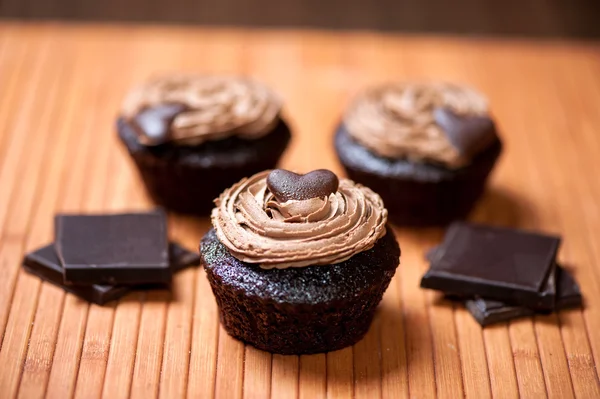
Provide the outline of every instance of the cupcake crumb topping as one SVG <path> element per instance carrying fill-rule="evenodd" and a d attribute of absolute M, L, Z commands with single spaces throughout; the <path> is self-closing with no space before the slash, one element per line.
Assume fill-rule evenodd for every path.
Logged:
<path fill-rule="evenodd" d="M 469 163 L 475 152 L 480 151 L 490 143 L 495 136 L 493 123 L 489 117 L 487 100 L 483 95 L 470 88 L 447 83 L 405 83 L 378 86 L 364 92 L 352 103 L 344 117 L 344 125 L 351 136 L 361 144 L 381 156 L 391 158 L 406 158 L 414 161 L 439 163 L 451 168 L 459 168 Z M 465 147 L 456 145 L 455 132 L 449 132 L 448 118 L 440 119 L 445 113 L 450 113 L 459 121 L 486 120 L 487 124 L 478 123 L 477 127 L 483 125 L 485 130 L 465 133 L 471 141 L 479 141 L 469 146 L 469 150 L 475 147 L 476 151 L 465 151 Z"/>
<path fill-rule="evenodd" d="M 258 264 L 265 269 L 309 266 L 340 263 L 363 251 L 370 249 L 386 232 L 387 212 L 380 197 L 370 189 L 346 179 L 340 179 L 338 189 L 332 194 L 305 199 L 279 201 L 268 188 L 267 181 L 270 171 L 266 171 L 242 180 L 223 192 L 215 201 L 216 205 L 212 212 L 211 219 L 219 239 L 234 257 L 245 262 Z"/>
<path fill-rule="evenodd" d="M 206 141 L 219 140 L 234 136 L 246 139 L 257 139 L 269 133 L 278 122 L 281 109 L 281 100 L 265 86 L 252 80 L 238 77 L 174 74 L 154 78 L 130 92 L 122 105 L 122 115 L 132 123 L 138 132 L 140 142 L 145 145 L 157 145 L 169 142 L 176 142 L 187 145 L 197 145 Z M 178 111 L 170 113 L 164 111 L 169 109 Z"/>

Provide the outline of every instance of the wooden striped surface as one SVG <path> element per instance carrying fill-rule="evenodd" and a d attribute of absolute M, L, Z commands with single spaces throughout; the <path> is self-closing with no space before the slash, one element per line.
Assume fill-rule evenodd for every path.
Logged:
<path fill-rule="evenodd" d="M 600 114 L 600 43 L 586 43 L 484 40 L 307 31 L 256 31 L 161 27 L 31 25 L 3 22 L 0 31 L 0 396 L 8 398 L 145 398 L 306 398 L 497 397 L 600 398 L 597 366 L 600 362 Z M 268 83 L 286 99 L 286 112 L 296 136 L 282 161 L 285 167 L 302 171 L 325 167 L 341 173 L 331 145 L 332 132 L 348 99 L 365 85 L 392 79 L 437 78 L 471 83 L 488 94 L 507 147 L 472 220 L 563 234 L 564 241 L 559 257 L 578 279 L 586 300 L 586 309 L 529 318 L 482 329 L 462 307 L 443 300 L 440 295 L 417 287 L 427 266 L 422 253 L 440 241 L 442 229 L 397 229 L 402 251 L 401 264 L 367 336 L 354 347 L 331 353 L 308 356 L 273 356 L 231 339 L 219 325 L 216 306 L 202 269 L 190 269 L 176 275 L 172 291 L 136 292 L 106 306 L 91 305 L 20 270 L 23 253 L 52 241 L 53 215 L 57 212 L 102 212 L 143 209 L 151 206 L 130 162 L 114 135 L 114 117 L 125 90 L 154 72 L 169 70 L 250 74 Z M 208 226 L 207 220 L 170 216 L 171 237 L 194 249 Z"/>

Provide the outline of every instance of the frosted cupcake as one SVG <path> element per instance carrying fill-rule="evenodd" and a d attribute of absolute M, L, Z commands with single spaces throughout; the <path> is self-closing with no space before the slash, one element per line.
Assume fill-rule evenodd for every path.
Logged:
<path fill-rule="evenodd" d="M 494 123 L 489 114 L 487 99 L 483 95 L 468 87 L 445 83 L 399 83 L 379 86 L 368 89 L 359 95 L 347 110 L 335 136 L 335 146 L 337 154 L 349 177 L 359 183 L 366 184 L 381 195 L 390 213 L 390 220 L 399 225 L 444 225 L 454 220 L 466 217 L 482 193 L 488 176 L 492 170 L 501 152 L 502 146 Z"/>
<path fill-rule="evenodd" d="M 245 78 L 218 76 L 202 76 L 176 74 L 157 77 L 132 90 L 127 96 L 123 104 L 117 125 L 120 138 L 133 158 L 149 194 L 155 202 L 172 210 L 185 213 L 208 214 L 212 208 L 212 201 L 226 188 L 243 177 L 275 166 L 290 140 L 290 129 L 281 117 L 281 101 L 271 90 L 259 83 Z"/>
<path fill-rule="evenodd" d="M 224 191 L 217 201 L 211 217 L 214 229 L 210 230 L 202 240 L 200 250 L 202 260 L 220 311 L 222 324 L 230 335 L 263 350 L 284 354 L 316 353 L 336 350 L 356 343 L 368 330 L 376 308 L 399 263 L 400 250 L 393 233 L 387 226 L 387 212 L 380 197 L 369 189 L 346 179 L 339 180 L 331 171 L 319 170 L 302 176 L 283 170 L 263 172 L 243 180 Z"/>

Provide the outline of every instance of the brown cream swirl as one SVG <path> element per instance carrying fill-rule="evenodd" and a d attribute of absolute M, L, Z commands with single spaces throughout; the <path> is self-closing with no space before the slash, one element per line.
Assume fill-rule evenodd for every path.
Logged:
<path fill-rule="evenodd" d="M 219 240 L 225 245 L 233 256 L 242 261 L 257 264 L 266 269 L 296 267 L 333 264 L 345 261 L 358 253 L 372 248 L 378 239 L 385 235 L 386 231 L 387 212 L 380 197 L 368 188 L 355 183 L 347 179 L 341 179 L 338 191 L 326 197 L 299 201 L 291 200 L 281 203 L 277 201 L 267 188 L 266 179 L 270 171 L 266 171 L 244 179 L 222 193 L 215 203 L 211 218 Z"/>
<path fill-rule="evenodd" d="M 123 117 L 132 118 L 144 109 L 166 104 L 179 104 L 184 106 L 184 110 L 176 115 L 170 124 L 169 140 L 191 144 L 199 144 L 206 141 L 218 140 L 233 136 L 249 139 L 256 139 L 264 136 L 270 132 L 278 122 L 281 106 L 281 100 L 265 86 L 255 81 L 240 77 L 188 75 L 184 74 L 173 74 L 154 78 L 130 92 L 123 102 L 122 111 Z"/>
<path fill-rule="evenodd" d="M 470 88 L 447 83 L 405 83 L 378 86 L 364 92 L 351 104 L 344 117 L 344 123 L 350 135 L 360 143 L 377 154 L 389 158 L 405 158 L 416 161 L 432 161 L 455 168 L 471 162 L 452 145 L 444 131 L 436 122 L 433 111 L 438 108 L 445 108 L 460 116 L 488 116 L 488 105 L 485 96 Z"/>

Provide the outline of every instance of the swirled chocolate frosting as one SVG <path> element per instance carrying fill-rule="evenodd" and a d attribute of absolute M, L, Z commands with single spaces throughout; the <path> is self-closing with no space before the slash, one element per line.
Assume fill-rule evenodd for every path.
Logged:
<path fill-rule="evenodd" d="M 154 78 L 130 92 L 122 105 L 122 116 L 129 120 L 137 130 L 140 143 L 147 145 L 156 145 L 168 142 L 174 142 L 186 145 L 196 145 L 206 141 L 223 139 L 234 135 L 246 139 L 257 139 L 271 132 L 279 120 L 281 102 L 278 97 L 263 85 L 251 80 L 239 77 L 213 76 L 203 76 L 176 74 Z"/>
<path fill-rule="evenodd" d="M 372 248 L 378 239 L 385 235 L 386 231 L 387 212 L 380 197 L 368 188 L 355 183 L 347 179 L 341 179 L 337 191 L 321 197 L 299 200 L 289 199 L 283 202 L 278 200 L 268 188 L 267 181 L 270 172 L 266 171 L 242 180 L 223 192 L 219 198 L 215 200 L 216 206 L 212 212 L 211 219 L 219 239 L 228 249 L 232 255 L 242 261 L 257 264 L 266 269 L 296 267 L 333 264 L 345 261 L 358 253 Z"/>
<path fill-rule="evenodd" d="M 497 138 L 493 122 L 489 117 L 487 100 L 483 95 L 468 87 L 445 83 L 406 83 L 382 85 L 363 92 L 351 105 L 345 115 L 343 122 L 349 134 L 358 142 L 380 156 L 391 158 L 406 158 L 413 161 L 431 162 L 442 164 L 450 168 L 458 168 L 468 164 L 476 154 L 489 146 Z"/>

